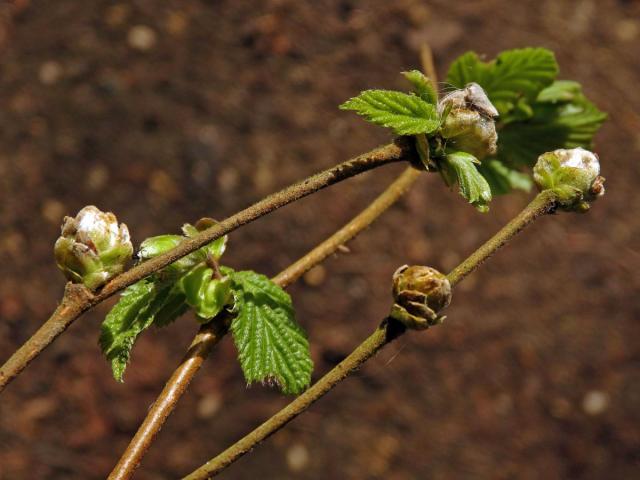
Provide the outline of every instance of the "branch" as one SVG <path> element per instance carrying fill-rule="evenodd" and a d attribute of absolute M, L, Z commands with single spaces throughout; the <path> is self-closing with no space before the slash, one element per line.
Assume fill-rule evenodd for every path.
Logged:
<path fill-rule="evenodd" d="M 402 334 L 406 330 L 395 321 L 386 319 L 373 334 L 362 343 L 347 357 L 311 387 L 283 409 L 243 438 L 214 458 L 187 476 L 182 480 L 201 480 L 210 478 L 223 470 L 264 440 L 282 428 L 361 366 L 387 344 Z M 452 286 L 458 283 L 533 221 L 543 215 L 554 211 L 557 197 L 553 192 L 546 190 L 537 195 L 524 210 L 488 241 L 457 267 L 447 276 Z"/>
<path fill-rule="evenodd" d="M 222 236 L 279 208 L 341 181 L 361 173 L 389 163 L 416 160 L 412 142 L 400 137 L 393 143 L 378 148 L 319 173 L 269 196 L 193 237 L 186 240 L 172 250 L 132 268 L 116 277 L 99 292 L 94 295 L 87 290 L 81 295 L 64 295 L 61 304 L 52 315 L 29 340 L 12 355 L 0 369 L 0 392 L 35 358 L 77 319 L 84 312 L 130 285 L 157 271 Z"/>
<path fill-rule="evenodd" d="M 150 409 L 146 417 L 108 478 L 112 480 L 124 480 L 130 478 L 167 419 L 176 406 L 179 399 L 186 389 L 209 353 L 227 331 L 227 317 L 220 322 L 218 318 L 201 327 L 191 345 L 190 349 L 170 378 Z M 304 256 L 277 275 L 272 280 L 283 288 L 289 286 L 314 266 L 320 263 L 368 226 L 402 196 L 417 179 L 421 172 L 410 166 L 381 194 L 366 208 L 348 223 Z"/>

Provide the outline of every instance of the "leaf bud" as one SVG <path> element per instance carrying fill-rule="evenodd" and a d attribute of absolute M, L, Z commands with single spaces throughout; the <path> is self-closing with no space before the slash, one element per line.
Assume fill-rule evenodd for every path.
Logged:
<path fill-rule="evenodd" d="M 128 229 L 125 224 L 119 224 L 114 214 L 110 212 L 104 213 L 94 206 L 86 206 L 74 217 L 65 217 L 62 227 L 61 235 L 56 242 L 54 248 L 54 253 L 57 265 L 68 279 L 75 283 L 81 283 L 91 290 L 95 290 L 123 271 L 133 252 Z"/>
<path fill-rule="evenodd" d="M 476 83 L 470 83 L 463 89 L 452 92 L 442 98 L 438 105 L 438 111 L 443 120 L 441 135 L 451 143 L 456 150 L 468 152 L 480 160 L 496 154 L 497 148 L 497 134 L 495 126 L 495 119 L 498 115 L 498 111 L 488 98 L 481 86 Z"/>
<path fill-rule="evenodd" d="M 558 204 L 563 210 L 583 212 L 589 210 L 589 204 L 604 193 L 604 177 L 600 176 L 600 166 L 598 156 L 590 151 L 579 147 L 571 149 L 560 149 L 540 155 L 533 169 L 534 180 L 540 190 L 552 190 L 558 195 Z"/>
<path fill-rule="evenodd" d="M 403 324 L 408 328 L 421 330 L 440 323 L 446 318 L 438 313 L 449 305 L 452 295 L 451 285 L 446 276 L 433 268 L 425 266 L 405 266 L 399 268 L 393 275 L 393 286 L 392 291 L 395 302 L 391 310 L 390 316 Z"/>

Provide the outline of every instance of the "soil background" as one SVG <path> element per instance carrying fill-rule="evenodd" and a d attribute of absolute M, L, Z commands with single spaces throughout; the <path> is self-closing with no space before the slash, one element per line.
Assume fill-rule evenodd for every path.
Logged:
<path fill-rule="evenodd" d="M 418 48 L 425 41 L 432 45 L 441 79 L 455 56 L 472 49 L 490 58 L 505 48 L 542 45 L 556 51 L 562 77 L 581 81 L 588 96 L 611 117 L 596 138 L 608 192 L 587 215 L 559 215 L 541 220 L 459 286 L 443 327 L 404 336 L 290 425 L 222 474 L 223 479 L 630 479 L 640 475 L 640 275 L 640 59 L 640 1 L 432 1 L 158 1 L 0 0 L 0 354 L 5 360 L 53 311 L 65 284 L 51 257 L 62 218 L 91 203 L 113 212 L 129 226 L 136 244 L 148 236 L 177 231 L 181 224 L 207 215 L 222 219 L 281 187 L 390 140 L 389 134 L 336 107 L 364 88 L 406 88 L 398 72 L 419 67 Z M 114 381 L 97 345 L 99 326 L 113 300 L 84 315 L 3 393 L 0 403 L 0 479 L 98 479 L 107 476 L 198 328 L 188 315 L 164 330 L 151 330 L 137 343 L 124 385 Z M 403 263 L 429 264 L 447 272 L 527 204 L 525 193 L 497 198 L 486 216 L 478 213 L 434 176 L 424 175 L 404 200 L 348 246 L 352 253 L 336 255 L 291 288 L 300 321 L 310 334 L 316 379 L 336 364 L 379 323 L 390 306 L 390 275 Z M 143 462 L 136 479 L 171 479 L 187 473 L 280 409 L 289 400 L 268 387 L 245 385 L 229 338 L 211 355 Z M 233 233 L 224 260 L 230 266 L 275 274 L 356 214 L 401 171 L 397 164 L 353 179 L 285 208 Z"/>

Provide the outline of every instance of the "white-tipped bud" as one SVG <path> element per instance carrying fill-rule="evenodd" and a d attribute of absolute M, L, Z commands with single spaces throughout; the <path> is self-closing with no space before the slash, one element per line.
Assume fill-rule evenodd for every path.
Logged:
<path fill-rule="evenodd" d="M 540 155 L 533 171 L 534 180 L 540 190 L 553 190 L 559 195 L 559 204 L 565 209 L 583 211 L 587 210 L 591 201 L 604 194 L 604 178 L 600 176 L 600 163 L 597 155 L 590 151 L 579 147 L 571 149 L 560 149 Z"/>
<path fill-rule="evenodd" d="M 54 248 L 54 254 L 58 266 L 69 280 L 76 283 L 82 283 L 90 289 L 94 290 L 103 285 L 112 278 L 123 271 L 133 252 L 133 247 L 130 240 L 128 228 L 125 224 L 119 224 L 114 214 L 109 212 L 105 213 L 94 206 L 86 206 L 74 217 L 65 217 L 62 227 L 61 235 L 56 242 Z"/>

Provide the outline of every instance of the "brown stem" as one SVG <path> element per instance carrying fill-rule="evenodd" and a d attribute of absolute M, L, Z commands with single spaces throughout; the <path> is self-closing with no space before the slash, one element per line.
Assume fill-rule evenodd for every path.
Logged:
<path fill-rule="evenodd" d="M 43 350 L 58 336 L 66 330 L 73 321 L 94 304 L 94 295 L 82 285 L 68 283 L 61 302 L 49 319 L 38 329 L 34 335 L 13 354 L 0 370 L 0 392 L 14 378 Z"/>
<path fill-rule="evenodd" d="M 275 433 L 309 407 L 373 356 L 382 348 L 400 335 L 403 331 L 397 322 L 393 320 L 384 322 L 377 329 L 348 356 L 341 362 L 301 395 L 249 434 L 183 479 L 186 480 L 207 479 L 220 472 L 239 458 L 253 449 L 256 445 Z"/>
<path fill-rule="evenodd" d="M 129 444 L 125 453 L 109 476 L 107 480 L 122 480 L 130 478 L 137 467 L 142 457 L 149 447 L 169 415 L 173 410 L 193 378 L 212 349 L 228 331 L 229 317 L 225 315 L 201 327 L 196 335 L 183 359 L 166 384 L 162 392 L 150 408 L 144 421 Z"/>
<path fill-rule="evenodd" d="M 361 173 L 389 163 L 415 160 L 415 154 L 412 143 L 401 137 L 393 143 L 378 148 L 319 173 L 269 196 L 232 216 L 186 240 L 172 250 L 134 267 L 115 278 L 94 295 L 64 297 L 61 305 L 30 339 L 12 355 L 0 369 L 0 392 L 35 358 L 84 312 L 99 303 L 130 285 L 155 272 L 222 236 L 279 208 L 336 183 Z"/>
<path fill-rule="evenodd" d="M 187 354 L 160 393 L 140 427 L 110 475 L 108 480 L 124 480 L 131 477 L 148 449 L 189 384 L 214 346 L 222 337 L 226 331 L 218 335 L 210 335 L 197 342 L 198 337 L 202 335 L 204 330 L 210 329 L 215 320 L 201 328 L 192 345 L 197 343 L 201 346 L 199 350 Z M 417 179 L 420 175 L 419 170 L 409 167 L 381 194 L 366 208 L 348 223 L 304 256 L 277 275 L 272 280 L 283 288 L 289 286 L 314 266 L 320 263 L 368 226 L 402 196 Z"/>
<path fill-rule="evenodd" d="M 361 344 L 344 360 L 286 407 L 226 450 L 187 476 L 182 480 L 198 480 L 207 479 L 223 470 L 268 437 L 282 428 L 289 422 L 305 411 L 312 404 L 327 393 L 336 385 L 357 369 L 389 342 L 403 333 L 404 329 L 394 321 L 385 321 L 372 335 Z M 553 211 L 557 198 L 555 194 L 549 191 L 543 191 L 515 218 L 451 272 L 448 277 L 452 285 L 458 283 L 524 228 L 542 215 Z"/>
<path fill-rule="evenodd" d="M 454 286 L 471 273 L 527 226 L 541 216 L 554 210 L 557 198 L 556 194 L 549 190 L 545 190 L 537 195 L 518 215 L 463 262 L 451 271 L 447 276 L 452 286 Z"/>
<path fill-rule="evenodd" d="M 422 173 L 410 166 L 380 195 L 366 208 L 349 222 L 327 239 L 286 269 L 274 277 L 274 281 L 283 286 L 288 286 L 302 275 L 336 251 L 374 221 L 401 197 L 413 184 Z"/>

